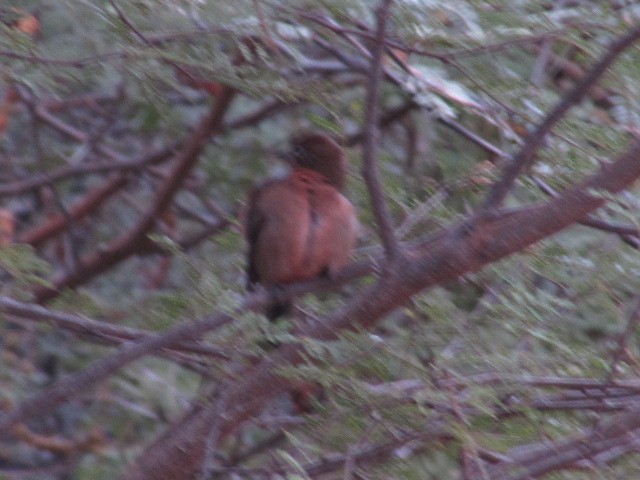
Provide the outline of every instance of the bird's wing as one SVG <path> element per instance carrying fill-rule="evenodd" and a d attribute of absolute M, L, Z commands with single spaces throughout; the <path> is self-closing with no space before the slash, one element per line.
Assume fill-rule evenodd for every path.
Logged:
<path fill-rule="evenodd" d="M 250 194 L 247 205 L 243 214 L 244 235 L 248 246 L 247 253 L 247 289 L 252 291 L 252 287 L 259 281 L 256 265 L 256 255 L 259 236 L 265 222 L 266 216 L 259 206 L 259 199 L 263 189 L 269 185 L 265 185 L 255 188 Z"/>

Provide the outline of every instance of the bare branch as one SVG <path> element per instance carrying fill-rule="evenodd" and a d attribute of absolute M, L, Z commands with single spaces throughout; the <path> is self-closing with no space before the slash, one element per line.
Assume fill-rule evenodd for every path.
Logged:
<path fill-rule="evenodd" d="M 390 214 L 389 210 L 384 198 L 384 191 L 380 181 L 376 159 L 377 145 L 379 141 L 378 112 L 379 94 L 382 75 L 382 66 L 386 25 L 392 0 L 382 0 L 380 5 L 376 11 L 377 24 L 376 43 L 373 49 L 373 55 L 367 88 L 366 105 L 364 119 L 363 170 L 363 176 L 367 185 L 373 211 L 375 216 L 378 229 L 388 259 L 394 259 L 399 253 L 399 246 L 394 236 Z"/>
<path fill-rule="evenodd" d="M 91 386 L 108 377 L 129 363 L 154 352 L 197 337 L 208 331 L 218 328 L 232 321 L 233 317 L 223 314 L 219 314 L 196 321 L 181 323 L 162 334 L 151 336 L 143 340 L 125 343 L 116 352 L 96 361 L 92 365 L 66 377 L 60 381 L 34 395 L 7 414 L 0 416 L 0 431 L 8 431 L 10 427 L 27 419 L 32 416 L 46 413 L 60 404 L 84 392 Z"/>
<path fill-rule="evenodd" d="M 78 202 L 69 210 L 68 214 L 60 213 L 51 218 L 44 224 L 35 227 L 21 235 L 19 241 L 23 243 L 27 243 L 34 246 L 38 246 L 59 233 L 68 228 L 71 223 L 76 221 L 93 212 L 101 206 L 103 202 L 118 191 L 128 183 L 128 177 L 118 174 L 110 177 L 101 186 L 90 192 L 83 199 Z"/>
<path fill-rule="evenodd" d="M 610 45 L 606 52 L 582 79 L 556 106 L 545 118 L 539 126 L 527 137 L 523 146 L 513 158 L 505 169 L 502 177 L 493 188 L 477 212 L 475 219 L 480 219 L 490 214 L 492 210 L 500 206 L 516 179 L 523 171 L 531 166 L 535 153 L 542 143 L 545 137 L 572 106 L 581 101 L 595 83 L 605 72 L 621 53 L 640 38 L 640 26 L 637 26 L 624 36 L 617 39 Z"/>
<path fill-rule="evenodd" d="M 146 235 L 154 225 L 156 219 L 169 205 L 173 197 L 180 187 L 212 135 L 216 135 L 222 130 L 224 116 L 235 94 L 233 89 L 225 87 L 223 93 L 207 116 L 203 119 L 179 152 L 175 163 L 157 194 L 155 200 L 131 231 L 124 234 L 113 241 L 106 249 L 95 252 L 82 259 L 78 268 L 56 279 L 53 288 L 43 287 L 38 288 L 33 292 L 38 302 L 44 302 L 56 296 L 61 289 L 74 287 L 91 279 L 97 275 L 109 269 L 138 250 L 147 240 Z"/>
<path fill-rule="evenodd" d="M 124 173 L 140 169 L 148 165 L 159 163 L 169 158 L 178 147 L 177 143 L 154 151 L 141 155 L 140 157 L 124 161 L 117 161 L 109 163 L 87 163 L 76 165 L 68 165 L 43 174 L 33 175 L 26 178 L 0 184 L 0 196 L 20 194 L 46 184 L 53 183 L 74 176 L 87 175 L 108 172 L 117 172 Z"/>
<path fill-rule="evenodd" d="M 507 461 L 488 468 L 489 477 L 496 480 L 523 480 L 539 477 L 547 473 L 564 468 L 582 460 L 591 460 L 599 454 L 630 444 L 637 446 L 640 444 L 640 410 L 636 407 L 603 422 L 599 426 L 583 432 L 582 434 L 553 441 L 534 449 L 525 451 L 520 454 L 512 454 Z M 618 451 L 622 454 L 626 451 L 622 449 Z"/>
<path fill-rule="evenodd" d="M 7 297 L 0 297 L 0 311 L 24 321 L 48 323 L 65 330 L 81 335 L 95 338 L 105 342 L 118 345 L 126 342 L 143 340 L 152 336 L 154 332 L 125 327 L 102 322 L 79 316 L 51 310 L 40 306 L 23 303 Z M 189 353 L 194 353 L 221 358 L 227 358 L 226 354 L 219 349 L 201 343 L 187 342 L 182 342 L 171 347 L 171 350 Z"/>

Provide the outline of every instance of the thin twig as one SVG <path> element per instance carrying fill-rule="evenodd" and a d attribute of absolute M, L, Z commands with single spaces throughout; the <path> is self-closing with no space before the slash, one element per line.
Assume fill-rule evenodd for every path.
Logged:
<path fill-rule="evenodd" d="M 618 364 L 621 361 L 625 354 L 629 340 L 635 336 L 635 331 L 640 320 L 640 296 L 635 296 L 634 301 L 635 305 L 632 312 L 628 317 L 624 331 L 620 333 L 617 343 L 617 347 L 614 353 L 610 368 L 606 378 L 607 383 L 611 382 L 616 376 Z"/>
<path fill-rule="evenodd" d="M 46 323 L 79 335 L 92 337 L 111 344 L 121 344 L 126 342 L 142 340 L 156 334 L 153 332 L 116 325 L 91 319 L 84 317 L 48 309 L 44 307 L 25 303 L 6 297 L 0 296 L 0 312 L 25 321 Z M 192 353 L 219 358 L 228 358 L 227 354 L 220 349 L 202 343 L 188 342 L 184 342 L 174 345 L 171 350 L 188 353 Z"/>
<path fill-rule="evenodd" d="M 388 259 L 394 259 L 399 254 L 399 246 L 394 236 L 390 213 L 384 198 L 384 191 L 380 179 L 376 162 L 377 146 L 379 141 L 378 108 L 381 79 L 385 32 L 392 0 L 383 0 L 376 11 L 377 24 L 376 43 L 373 49 L 373 55 L 367 88 L 366 105 L 364 120 L 365 125 L 363 149 L 363 176 L 367 185 L 372 207 L 378 226 L 378 230 Z"/>

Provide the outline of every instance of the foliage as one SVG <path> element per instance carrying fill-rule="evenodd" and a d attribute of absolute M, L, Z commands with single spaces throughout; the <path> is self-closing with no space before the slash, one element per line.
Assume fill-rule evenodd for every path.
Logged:
<path fill-rule="evenodd" d="M 634 187 L 617 194 L 591 190 L 608 202 L 592 214 L 601 227 L 575 225 L 485 267 L 419 292 L 368 329 L 356 325 L 330 339 L 292 334 L 296 319 L 272 324 L 247 307 L 240 211 L 255 180 L 284 173 L 284 167 L 268 153 L 283 148 L 290 133 L 311 128 L 336 135 L 345 144 L 351 165 L 347 194 L 358 210 L 363 232 L 354 258 L 375 263 L 378 270 L 332 292 L 298 298 L 299 316 L 320 321 L 361 300 L 384 270 L 377 212 L 372 206 L 359 146 L 362 140 L 377 3 L 360 0 L 244 1 L 233 2 L 25 0 L 0 9 L 0 209 L 12 218 L 10 246 L 0 221 L 2 299 L 45 304 L 67 320 L 16 312 L 0 301 L 0 412 L 8 412 L 38 392 L 149 335 L 224 313 L 234 318 L 196 340 L 158 350 L 50 411 L 20 424 L 31 432 L 0 439 L 0 478 L 13 467 L 34 473 L 30 478 L 112 478 L 127 471 L 127 465 L 198 400 L 212 403 L 249 368 L 291 346 L 301 346 L 303 362 L 278 369 L 294 385 L 314 385 L 303 407 L 281 394 L 219 444 L 208 478 L 320 478 L 479 478 L 518 455 L 585 432 L 638 401 L 637 293 L 639 289 L 637 191 Z M 380 103 L 382 121 L 377 161 L 395 233 L 406 249 L 423 244 L 476 211 L 514 153 L 612 43 L 638 21 L 637 7 L 620 2 L 474 1 L 398 0 L 392 3 Z M 544 203 L 594 174 L 603 163 L 612 162 L 638 134 L 638 49 L 628 48 L 583 101 L 562 118 L 510 192 L 504 208 L 519 209 Z M 170 207 L 154 212 L 159 193 L 171 185 L 172 167 L 211 107 L 220 103 L 226 85 L 239 92 L 221 126 L 170 199 Z M 638 467 L 628 444 L 559 467 L 558 479 L 631 477 Z M 124 243 L 149 212 L 155 213 L 151 227 L 138 236 L 127 254 L 113 263 L 105 253 Z M 41 32 L 21 31 L 20 20 L 36 18 Z M 96 199 L 110 181 L 116 186 Z"/>

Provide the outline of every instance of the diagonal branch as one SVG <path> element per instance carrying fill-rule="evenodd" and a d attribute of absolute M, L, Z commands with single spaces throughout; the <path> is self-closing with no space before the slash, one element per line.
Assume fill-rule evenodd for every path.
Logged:
<path fill-rule="evenodd" d="M 71 223 L 76 222 L 97 209 L 111 196 L 127 184 L 129 180 L 127 176 L 120 174 L 110 176 L 101 186 L 89 192 L 85 197 L 70 208 L 68 212 L 58 213 L 51 218 L 45 223 L 34 227 L 20 235 L 19 242 L 30 244 L 36 247 L 40 246 L 49 239 L 55 236 L 69 227 Z"/>
<path fill-rule="evenodd" d="M 613 63 L 621 53 L 640 38 L 640 24 L 627 34 L 615 40 L 601 58 L 582 79 L 545 118 L 539 126 L 526 139 L 524 144 L 505 169 L 502 178 L 498 181 L 481 206 L 475 218 L 480 219 L 487 216 L 491 210 L 499 207 L 511 188 L 517 177 L 533 163 L 534 154 L 543 142 L 546 135 L 550 133 L 555 124 L 564 116 L 571 107 L 581 101 L 595 83 Z"/>
<path fill-rule="evenodd" d="M 78 395 L 94 384 L 108 377 L 126 365 L 144 356 L 165 348 L 190 340 L 201 335 L 206 332 L 220 327 L 232 321 L 234 317 L 224 314 L 219 314 L 193 322 L 181 323 L 163 334 L 151 336 L 139 341 L 128 342 L 123 345 L 114 353 L 92 363 L 91 366 L 68 376 L 45 389 L 23 402 L 9 413 L 0 417 L 0 432 L 7 432 L 14 425 L 32 416 L 44 413 Z"/>

